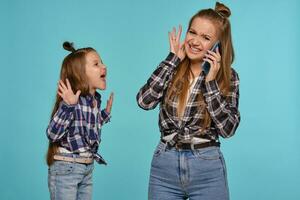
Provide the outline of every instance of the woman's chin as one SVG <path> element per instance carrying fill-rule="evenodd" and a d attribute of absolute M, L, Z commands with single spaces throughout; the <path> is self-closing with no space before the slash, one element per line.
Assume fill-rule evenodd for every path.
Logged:
<path fill-rule="evenodd" d="M 203 57 L 201 54 L 196 54 L 188 52 L 186 53 L 188 54 L 186 54 L 189 59 L 193 62 L 195 62 L 200 61 L 198 62 L 202 61 Z"/>
<path fill-rule="evenodd" d="M 187 56 L 190 60 L 192 62 L 200 62 L 198 63 L 202 62 L 202 56 L 188 55 Z"/>

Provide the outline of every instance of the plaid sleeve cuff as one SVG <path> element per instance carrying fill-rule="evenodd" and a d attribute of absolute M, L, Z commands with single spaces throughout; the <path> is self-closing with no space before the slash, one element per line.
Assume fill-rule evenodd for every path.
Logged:
<path fill-rule="evenodd" d="M 205 83 L 204 91 L 203 94 L 204 96 L 208 96 L 216 94 L 218 94 L 220 90 L 218 84 L 216 80 L 211 80 L 213 81 L 209 81 Z"/>
<path fill-rule="evenodd" d="M 107 110 L 103 109 L 101 112 L 101 117 L 103 121 L 103 123 L 105 123 L 109 122 L 111 118 L 111 114 L 105 111 Z"/>
<path fill-rule="evenodd" d="M 176 55 L 174 53 L 170 52 L 166 59 L 163 61 L 165 65 L 166 64 L 168 66 L 172 67 L 170 68 L 172 69 L 179 65 L 180 61 L 181 62 L 180 58 Z"/>
<path fill-rule="evenodd" d="M 65 101 L 61 101 L 60 106 L 63 112 L 69 113 L 73 112 L 76 106 L 76 104 L 68 105 Z"/>

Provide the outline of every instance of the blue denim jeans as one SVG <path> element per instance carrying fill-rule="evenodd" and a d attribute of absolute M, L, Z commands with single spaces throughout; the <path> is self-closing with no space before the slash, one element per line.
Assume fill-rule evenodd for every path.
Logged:
<path fill-rule="evenodd" d="M 174 148 L 170 148 L 166 147 L 166 144 L 160 142 L 157 147 L 154 153 L 151 165 L 150 179 L 149 183 L 148 200 L 180 200 L 184 199 L 195 200 L 229 200 L 229 194 L 227 182 L 225 163 L 219 147 L 209 147 L 193 150 L 178 150 Z"/>
<path fill-rule="evenodd" d="M 51 200 L 88 200 L 92 199 L 92 173 L 94 168 L 94 164 L 83 164 L 72 162 L 59 161 L 55 161 L 48 169 L 48 185 L 50 193 Z"/>

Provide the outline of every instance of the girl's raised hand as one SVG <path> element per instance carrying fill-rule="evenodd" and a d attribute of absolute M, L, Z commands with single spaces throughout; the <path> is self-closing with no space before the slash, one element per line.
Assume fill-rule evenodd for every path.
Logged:
<path fill-rule="evenodd" d="M 58 95 L 69 105 L 77 104 L 81 91 L 79 90 L 74 94 L 70 83 L 68 79 L 66 79 L 66 86 L 62 80 L 59 81 L 58 88 Z"/>
<path fill-rule="evenodd" d="M 112 106 L 114 94 L 115 93 L 111 93 L 109 99 L 107 100 L 106 111 L 107 113 L 111 113 Z"/>
<path fill-rule="evenodd" d="M 181 61 L 185 58 L 186 55 L 184 47 L 184 42 L 180 42 L 180 39 L 182 31 L 182 27 L 183 26 L 179 25 L 178 32 L 176 35 L 176 29 L 174 26 L 172 32 L 169 32 L 169 39 L 170 47 L 170 51 L 179 57 Z"/>

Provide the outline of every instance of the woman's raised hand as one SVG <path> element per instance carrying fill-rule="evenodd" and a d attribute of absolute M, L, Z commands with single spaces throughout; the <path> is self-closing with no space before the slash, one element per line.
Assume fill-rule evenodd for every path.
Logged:
<path fill-rule="evenodd" d="M 174 26 L 172 32 L 169 32 L 169 39 L 170 47 L 170 51 L 179 57 L 181 61 L 185 58 L 186 55 L 184 47 L 184 42 L 180 42 L 180 39 L 182 31 L 182 27 L 183 26 L 179 25 L 178 31 L 176 34 L 176 29 Z"/>
<path fill-rule="evenodd" d="M 221 64 L 221 55 L 219 51 L 219 47 L 218 49 L 217 47 L 216 52 L 215 52 L 208 50 L 203 59 L 205 61 L 206 61 L 210 63 L 210 68 L 209 72 L 206 77 L 206 82 L 208 82 L 212 80 L 216 79 L 216 77 L 220 68 Z"/>

